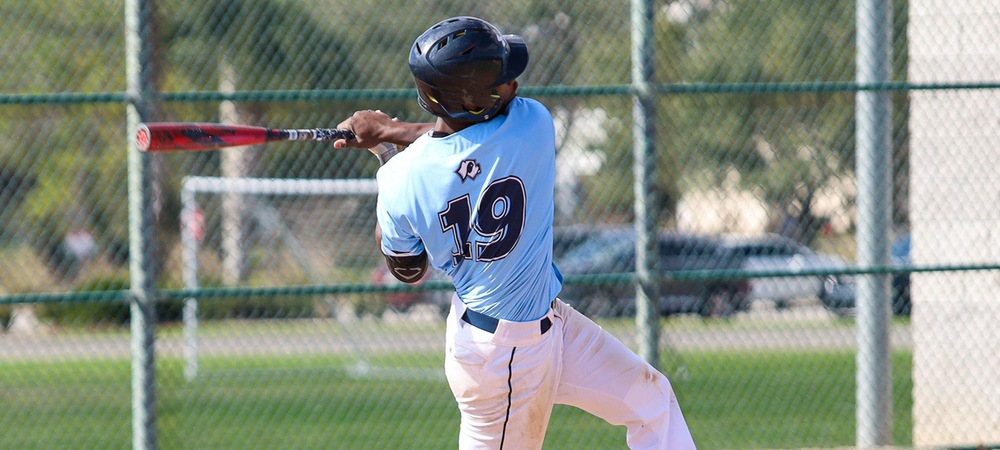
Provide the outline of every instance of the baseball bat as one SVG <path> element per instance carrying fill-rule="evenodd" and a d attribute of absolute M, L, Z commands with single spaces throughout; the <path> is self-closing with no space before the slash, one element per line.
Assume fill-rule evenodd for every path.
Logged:
<path fill-rule="evenodd" d="M 351 139 L 355 136 L 351 131 L 332 128 L 288 129 L 280 129 L 257 126 L 208 123 L 156 122 L 141 123 L 136 133 L 135 140 L 137 146 L 142 152 L 191 151 L 204 151 L 237 146 L 257 145 L 278 141 L 295 141 L 310 140 L 315 141 L 345 139 Z"/>

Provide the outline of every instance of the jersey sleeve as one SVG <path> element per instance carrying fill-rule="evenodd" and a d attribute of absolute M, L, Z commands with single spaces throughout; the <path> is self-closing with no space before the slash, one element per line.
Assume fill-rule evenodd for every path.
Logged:
<path fill-rule="evenodd" d="M 392 170 L 392 164 L 387 164 L 377 172 L 378 194 L 376 208 L 376 215 L 381 231 L 381 250 L 383 254 L 391 256 L 413 256 L 421 254 L 425 251 L 424 245 L 414 230 L 412 225 L 407 216 L 407 203 L 403 196 L 397 195 L 404 187 L 399 185 L 400 176 Z"/>

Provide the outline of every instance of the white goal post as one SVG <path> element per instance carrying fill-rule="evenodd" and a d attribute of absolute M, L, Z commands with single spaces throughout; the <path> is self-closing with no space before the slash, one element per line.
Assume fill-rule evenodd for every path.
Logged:
<path fill-rule="evenodd" d="M 203 233 L 204 217 L 198 218 L 201 213 L 195 195 L 203 193 L 307 196 L 373 195 L 378 193 L 375 179 L 282 179 L 188 176 L 183 179 L 181 185 L 181 207 L 182 275 L 185 290 L 195 290 L 199 288 L 198 271 L 199 233 Z M 198 341 L 197 337 L 198 325 L 198 303 L 196 298 L 185 298 L 183 309 L 183 354 L 185 362 L 184 373 L 185 378 L 190 381 L 197 377 L 198 370 Z"/>

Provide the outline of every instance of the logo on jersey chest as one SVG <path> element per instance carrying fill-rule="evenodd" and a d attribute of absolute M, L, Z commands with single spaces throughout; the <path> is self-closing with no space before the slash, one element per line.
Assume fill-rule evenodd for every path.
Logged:
<path fill-rule="evenodd" d="M 468 159 L 462 161 L 459 165 L 458 169 L 455 172 L 460 178 L 462 182 L 469 180 L 474 180 L 482 171 L 480 164 L 475 159 Z"/>

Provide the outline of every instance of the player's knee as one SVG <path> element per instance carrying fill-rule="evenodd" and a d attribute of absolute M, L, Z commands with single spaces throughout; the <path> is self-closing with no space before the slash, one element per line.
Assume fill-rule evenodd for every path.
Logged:
<path fill-rule="evenodd" d="M 672 386 L 666 376 L 649 366 L 643 373 L 640 379 L 635 383 L 626 400 L 626 404 L 632 405 L 637 420 L 644 422 L 654 422 L 668 416 L 671 409 L 671 404 L 677 402 Z"/>

